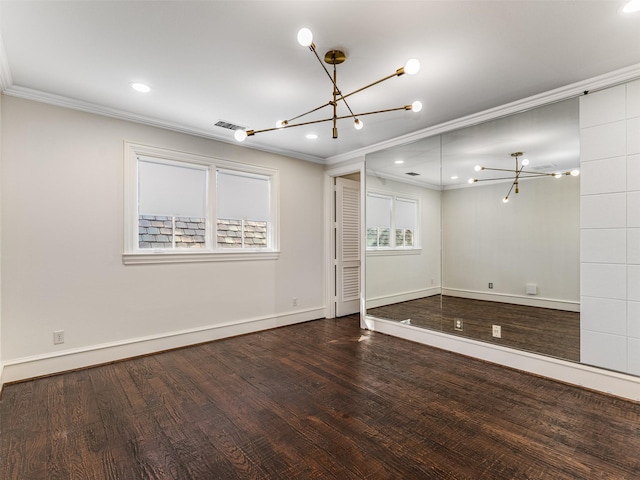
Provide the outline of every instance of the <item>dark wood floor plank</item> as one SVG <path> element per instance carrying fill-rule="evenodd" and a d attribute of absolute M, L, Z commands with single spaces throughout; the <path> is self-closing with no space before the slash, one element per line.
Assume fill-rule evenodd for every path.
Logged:
<path fill-rule="evenodd" d="M 384 335 L 360 330 L 356 316 L 291 326 L 37 380 L 6 386 L 0 401 L 0 479 L 94 478 L 99 479 L 460 479 L 637 479 L 640 465 L 640 405 Z"/>

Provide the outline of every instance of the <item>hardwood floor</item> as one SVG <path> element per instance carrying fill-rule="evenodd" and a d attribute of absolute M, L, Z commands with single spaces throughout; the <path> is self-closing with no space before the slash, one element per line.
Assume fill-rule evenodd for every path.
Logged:
<path fill-rule="evenodd" d="M 368 315 L 402 322 L 410 319 L 412 325 L 442 331 L 453 334 L 573 361 L 580 362 L 580 314 L 575 312 L 495 302 L 437 295 L 366 310 Z M 492 328 L 494 324 L 500 325 L 502 332 L 501 338 L 492 337 Z M 463 320 L 463 331 L 457 331 L 454 327 L 454 319 Z"/>
<path fill-rule="evenodd" d="M 640 471 L 640 405 L 377 333 L 359 330 L 356 316 L 333 320 L 320 320 L 59 375 L 6 386 L 0 400 L 0 477 L 4 479 L 364 479 L 637 479 Z"/>

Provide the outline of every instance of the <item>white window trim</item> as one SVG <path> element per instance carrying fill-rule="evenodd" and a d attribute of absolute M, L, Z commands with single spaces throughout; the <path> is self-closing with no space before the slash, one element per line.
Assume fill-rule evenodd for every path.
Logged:
<path fill-rule="evenodd" d="M 418 254 L 422 251 L 421 236 L 422 223 L 421 218 L 421 202 L 419 197 L 380 189 L 367 189 L 365 199 L 370 194 L 392 198 L 392 214 L 390 232 L 390 241 L 392 237 L 395 244 L 395 203 L 397 199 L 408 201 L 416 202 L 416 230 L 414 233 L 414 246 L 410 247 L 399 247 L 394 245 L 393 247 L 366 247 L 366 256 L 404 255 Z M 368 225 L 365 225 L 365 233 L 367 230 Z"/>
<path fill-rule="evenodd" d="M 270 168 L 234 162 L 226 160 L 129 142 L 124 141 L 124 251 L 122 256 L 124 264 L 190 263 L 198 262 L 264 260 L 274 260 L 279 258 L 279 170 Z M 209 219 L 207 233 L 212 248 L 203 250 L 140 249 L 138 245 L 138 194 L 137 167 L 138 157 L 151 157 L 182 164 L 200 165 L 209 168 L 209 209 Z M 216 247 L 215 205 L 216 201 L 215 178 L 216 169 L 232 170 L 248 174 L 256 174 L 270 177 L 271 190 L 270 197 L 270 211 L 269 248 L 230 250 Z"/>

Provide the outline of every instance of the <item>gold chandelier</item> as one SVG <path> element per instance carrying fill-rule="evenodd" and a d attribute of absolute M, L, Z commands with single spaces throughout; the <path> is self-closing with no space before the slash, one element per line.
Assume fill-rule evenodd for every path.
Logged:
<path fill-rule="evenodd" d="M 346 55 L 341 50 L 329 50 L 324 57 L 324 62 L 333 66 L 333 77 L 318 55 L 311 31 L 307 28 L 302 28 L 297 35 L 298 42 L 301 46 L 308 47 L 315 55 L 332 83 L 333 89 L 332 99 L 320 106 L 286 120 L 278 120 L 275 127 L 258 130 L 251 130 L 239 129 L 235 131 L 234 138 L 238 141 L 244 141 L 247 137 L 260 133 L 300 126 L 331 121 L 333 123 L 332 138 L 338 138 L 337 121 L 348 118 L 353 119 L 355 130 L 363 129 L 364 122 L 358 117 L 375 114 L 402 110 L 418 112 L 423 108 L 421 102 L 415 101 L 411 104 L 395 108 L 359 113 L 354 113 L 348 103 L 347 98 L 366 89 L 385 81 L 391 78 L 405 74 L 412 75 L 418 72 L 420 68 L 420 62 L 415 59 L 411 59 L 402 67 L 398 69 L 392 74 L 344 95 L 337 85 L 337 77 L 336 66 L 346 61 Z M 331 117 L 322 119 L 297 123 L 290 123 L 307 115 L 320 110 L 326 107 L 332 107 L 333 113 Z M 338 103 L 343 102 L 350 114 L 338 116 Z"/>
<path fill-rule="evenodd" d="M 509 179 L 513 178 L 513 182 L 506 196 L 502 199 L 503 203 L 507 203 L 509 200 L 509 196 L 514 189 L 516 194 L 519 193 L 519 179 L 540 177 L 545 176 L 560 178 L 565 175 L 578 176 L 580 171 L 576 169 L 570 171 L 551 173 L 535 172 L 525 171 L 524 167 L 530 163 L 526 158 L 519 161 L 519 157 L 523 155 L 523 152 L 515 152 L 510 154 L 510 156 L 515 158 L 515 170 L 508 169 L 492 168 L 476 165 L 474 168 L 475 171 L 480 171 L 485 170 L 492 171 L 511 172 L 514 176 L 484 179 L 470 178 L 467 182 L 471 184 L 478 182 L 485 181 L 492 181 Z"/>

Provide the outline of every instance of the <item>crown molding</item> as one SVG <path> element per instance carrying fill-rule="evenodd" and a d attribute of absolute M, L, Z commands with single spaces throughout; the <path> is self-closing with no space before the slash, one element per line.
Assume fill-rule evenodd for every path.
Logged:
<path fill-rule="evenodd" d="M 2 86 L 3 93 L 6 95 L 56 106 L 137 123 L 204 138 L 239 146 L 235 140 L 215 134 L 208 130 L 137 114 L 123 110 L 108 107 L 63 96 L 53 94 L 11 84 L 7 87 Z M 322 158 L 282 149 L 265 146 L 249 145 L 241 145 L 242 147 L 322 164 L 326 161 Z M 2 58 L 0 53 L 0 62 Z"/>
<path fill-rule="evenodd" d="M 428 137 L 479 124 L 484 122 L 571 98 L 583 95 L 587 92 L 597 91 L 640 78 L 640 64 L 635 64 L 611 72 L 539 94 L 440 124 L 430 127 L 380 143 L 342 154 L 327 158 L 325 162 L 329 165 L 346 161 L 388 148 L 416 141 Z"/>

